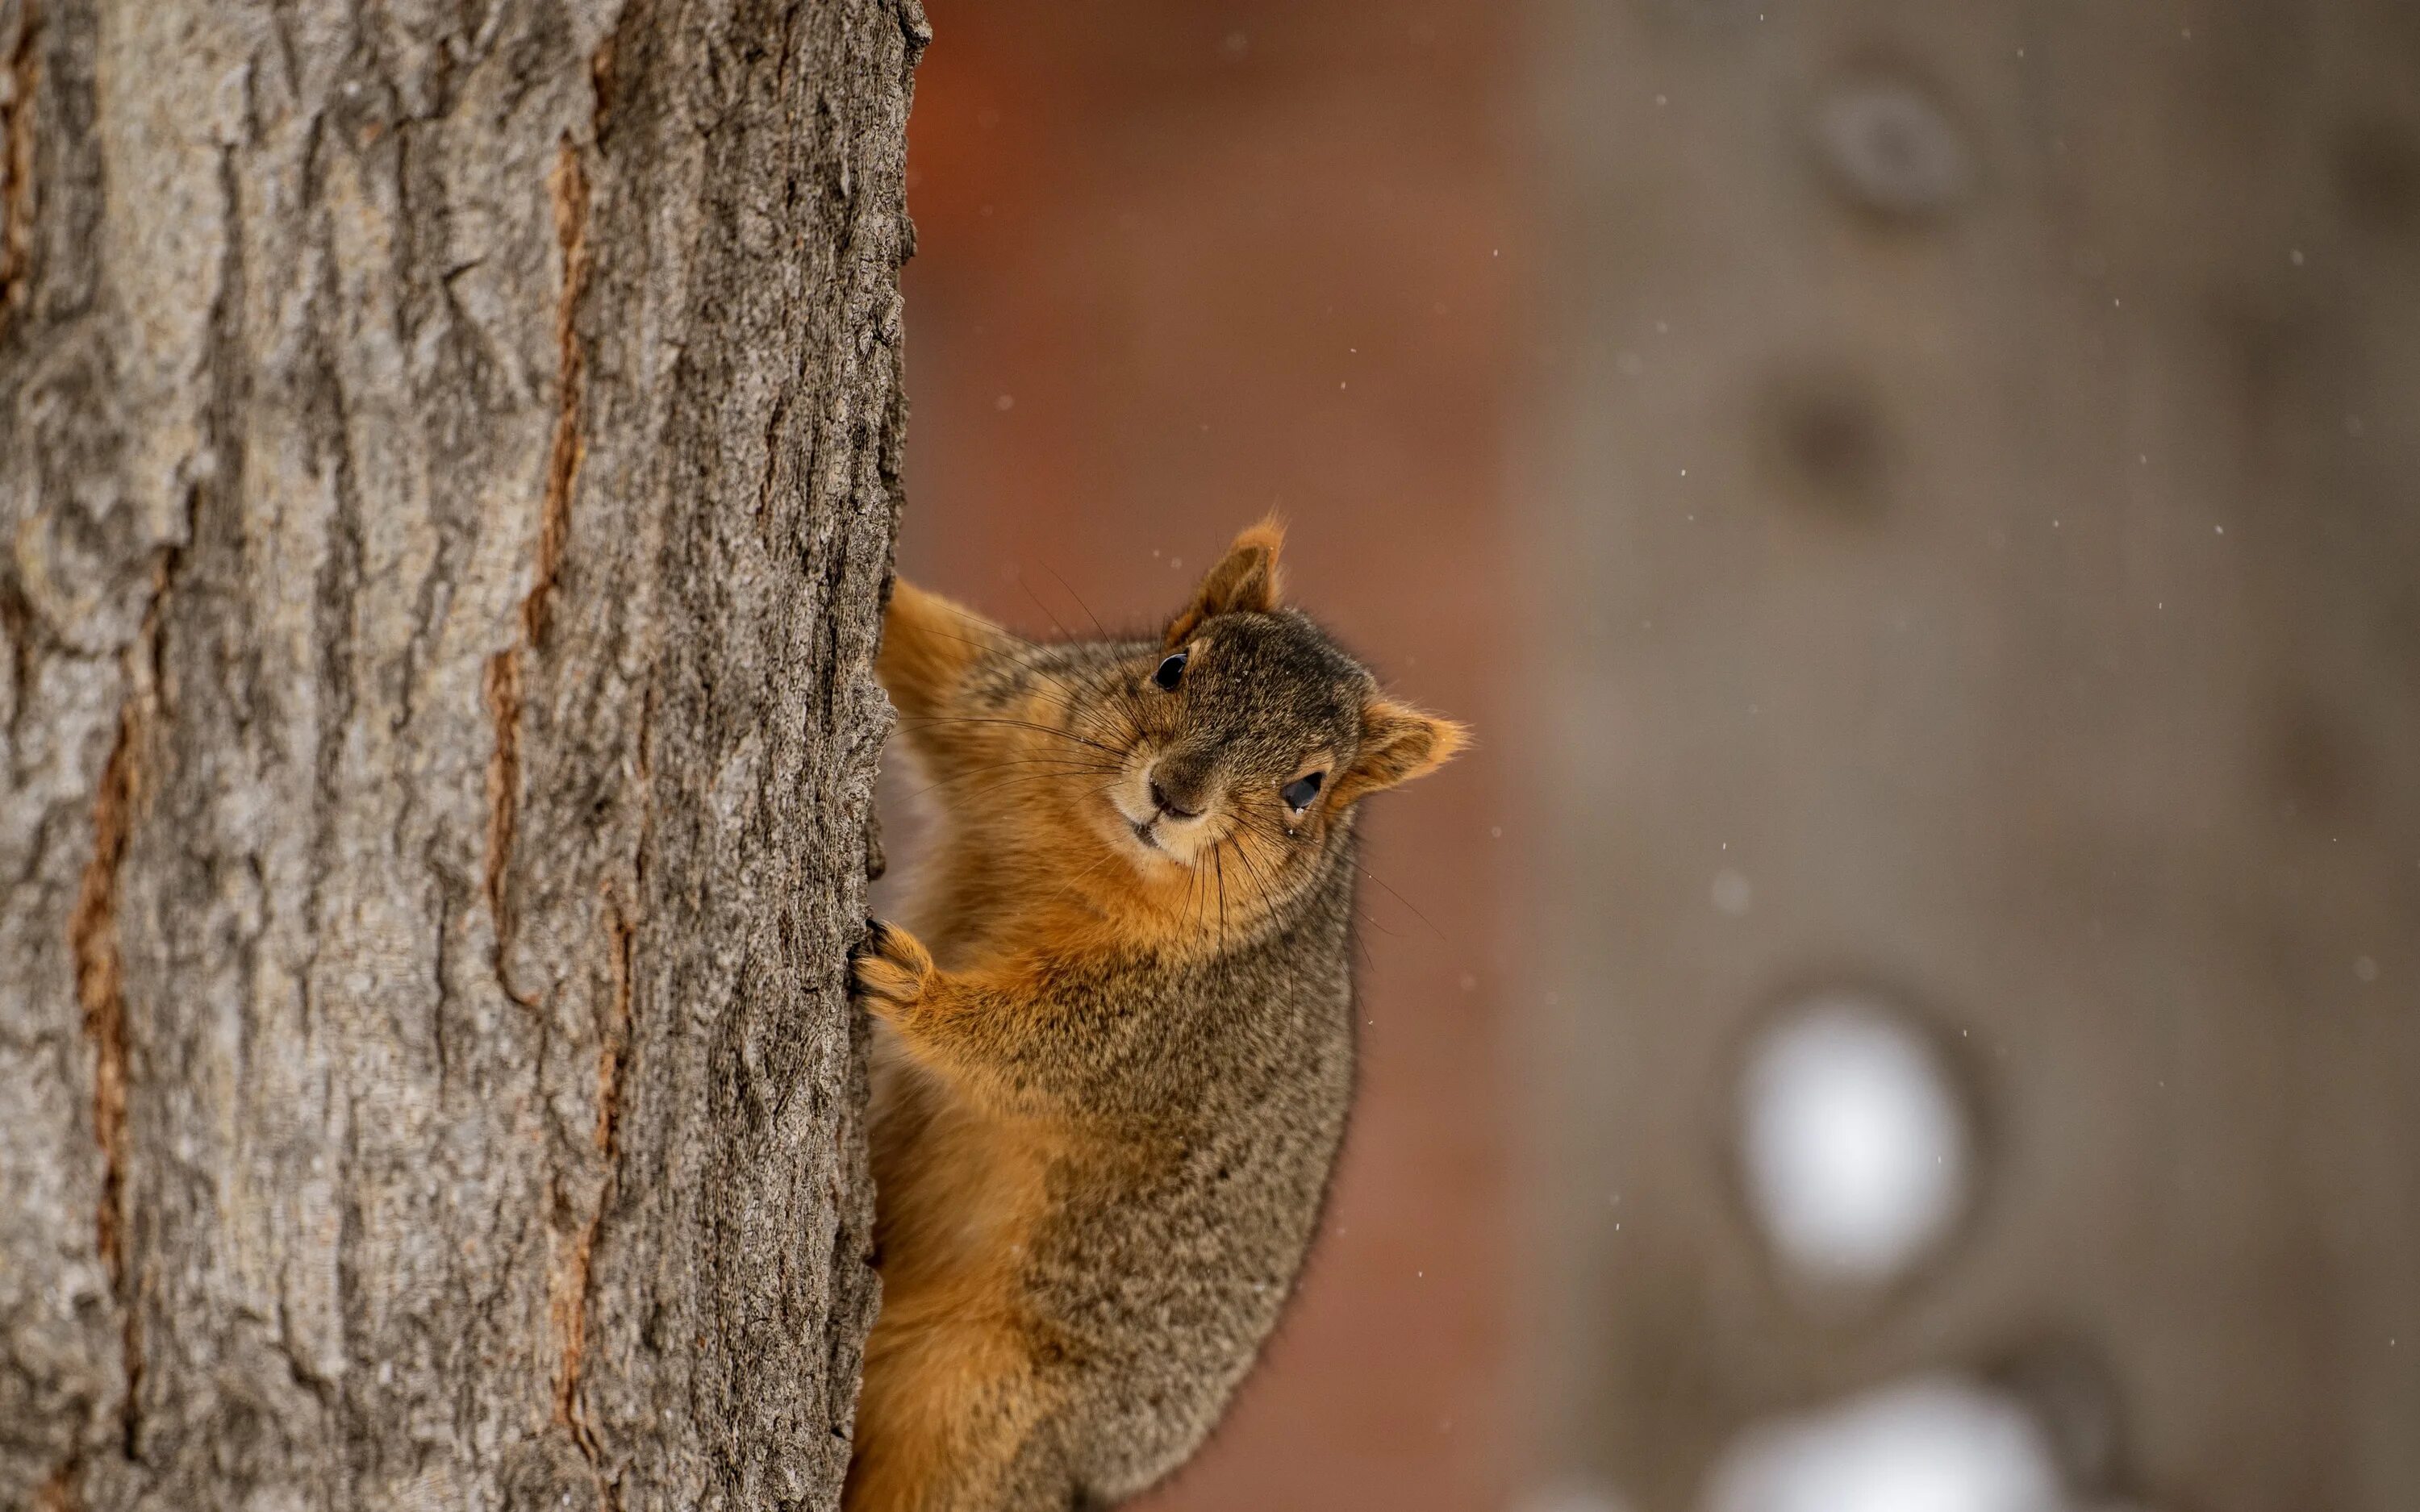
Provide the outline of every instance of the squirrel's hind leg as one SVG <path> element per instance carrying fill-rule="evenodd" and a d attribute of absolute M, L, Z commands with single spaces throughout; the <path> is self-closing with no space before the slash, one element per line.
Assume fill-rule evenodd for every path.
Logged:
<path fill-rule="evenodd" d="M 970 694 L 983 670 L 1021 661 L 1026 645 L 1008 632 L 950 600 L 897 579 L 885 614 L 883 639 L 874 670 L 901 716 L 901 733 L 929 778 L 938 781 L 980 769 L 997 758 L 1004 737 L 1016 730 Z"/>
<path fill-rule="evenodd" d="M 1046 1413 L 1047 1402 L 1012 1326 L 992 1319 L 921 1316 L 912 1323 L 880 1319 L 869 1342 L 852 1458 L 843 1497 L 843 1512 L 1026 1512 L 1028 1442 Z"/>

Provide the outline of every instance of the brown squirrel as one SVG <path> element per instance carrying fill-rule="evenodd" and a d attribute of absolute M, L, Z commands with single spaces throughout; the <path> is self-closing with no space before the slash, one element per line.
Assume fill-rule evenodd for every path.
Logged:
<path fill-rule="evenodd" d="M 1058 1512 L 1108 1505 L 1147 1489 L 1189 1458 L 1212 1430 L 1278 1319 L 1312 1241 L 1354 1090 L 1353 817 L 1361 798 L 1437 767 L 1465 741 L 1461 727 L 1395 702 L 1315 624 L 1280 602 L 1275 521 L 1243 532 L 1158 640 L 1032 643 L 904 580 L 894 585 L 876 669 L 946 815 L 917 910 L 919 933 L 874 922 L 853 967 L 856 992 L 880 1023 L 872 1140 L 883 1303 L 870 1339 L 844 1504 L 848 1512 Z"/>

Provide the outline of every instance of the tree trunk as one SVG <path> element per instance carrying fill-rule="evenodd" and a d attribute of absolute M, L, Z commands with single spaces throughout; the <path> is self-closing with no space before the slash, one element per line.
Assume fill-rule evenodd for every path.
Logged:
<path fill-rule="evenodd" d="M 0 0 L 0 611 L 9 653 L 0 671 L 0 1505 L 58 1508 L 831 1505 L 837 1499 L 873 1288 L 861 1119 L 861 1049 L 843 984 L 868 864 L 868 794 L 888 712 L 868 673 L 898 499 L 902 164 L 909 69 L 926 34 L 915 0 L 434 3 L 424 0 Z"/>
<path fill-rule="evenodd" d="M 1554 816 L 1537 876 L 1548 1167 L 1537 1199 L 1545 1449 L 1649 1512 L 1705 1506 L 1704 1475 L 1751 1425 L 1938 1368 L 2004 1380 L 2048 1406 L 2091 1501 L 2206 1512 L 2407 1512 L 2420 1492 L 2420 7 L 2396 0 L 2277 6 L 1596 4 L 1542 6 L 1551 333 L 1528 583 L 1542 615 L 1537 811 Z M 1848 992 L 1935 1042 L 1974 1133 L 1971 1209 L 1900 1285 L 1813 1305 L 1751 1215 L 1737 1119 L 1773 1015 Z"/>

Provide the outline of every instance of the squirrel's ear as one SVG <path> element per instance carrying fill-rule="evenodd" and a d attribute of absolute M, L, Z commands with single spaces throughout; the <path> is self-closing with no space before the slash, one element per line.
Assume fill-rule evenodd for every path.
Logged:
<path fill-rule="evenodd" d="M 1363 708 L 1359 747 L 1354 761 L 1334 786 L 1334 801 L 1340 805 L 1434 771 L 1468 743 L 1465 726 L 1380 696 L 1373 699 Z"/>
<path fill-rule="evenodd" d="M 1217 614 L 1237 611 L 1267 612 L 1278 605 L 1280 586 L 1278 560 L 1283 538 L 1283 527 L 1274 516 L 1238 534 L 1225 555 L 1205 574 L 1187 607 L 1172 620 L 1164 641 L 1171 650 L 1187 640 L 1202 622 Z"/>

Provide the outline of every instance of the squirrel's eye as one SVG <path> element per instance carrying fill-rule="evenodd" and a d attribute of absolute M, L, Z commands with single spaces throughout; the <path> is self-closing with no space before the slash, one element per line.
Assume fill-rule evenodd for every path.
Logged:
<path fill-rule="evenodd" d="M 1154 683 L 1161 688 L 1173 690 L 1178 685 L 1188 659 L 1188 653 L 1181 651 L 1168 656 L 1158 665 L 1153 676 Z"/>
<path fill-rule="evenodd" d="M 1280 791 L 1280 796 L 1296 813 L 1306 810 L 1320 791 L 1324 777 L 1323 773 L 1314 772 L 1284 785 Z"/>

